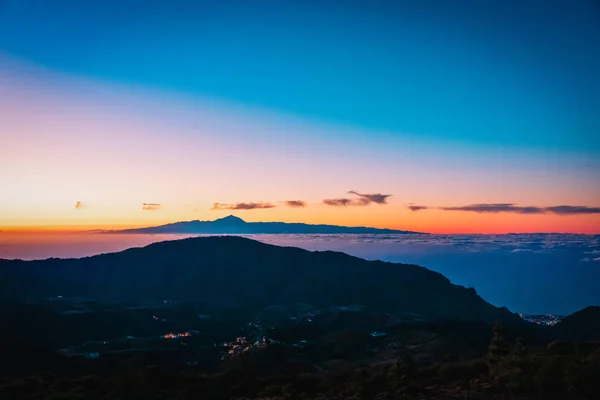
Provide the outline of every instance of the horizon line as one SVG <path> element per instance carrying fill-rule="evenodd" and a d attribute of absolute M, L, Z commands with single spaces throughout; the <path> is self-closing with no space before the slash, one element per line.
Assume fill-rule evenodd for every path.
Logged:
<path fill-rule="evenodd" d="M 452 235 L 508 235 L 512 234 L 519 235 L 533 234 L 578 235 L 587 235 L 589 236 L 600 235 L 600 230 L 596 232 L 542 231 L 493 231 L 487 232 L 479 231 L 449 230 L 417 231 L 409 229 L 390 227 L 386 227 L 362 225 L 341 225 L 329 223 L 309 223 L 297 221 L 290 222 L 284 221 L 247 221 L 240 217 L 233 214 L 230 214 L 224 217 L 207 220 L 194 219 L 190 220 L 178 220 L 150 225 L 128 224 L 77 224 L 61 225 L 57 224 L 33 225 L 0 226 L 0 234 L 10 233 L 21 234 L 49 234 L 53 233 L 80 234 L 106 233 L 119 234 L 123 230 L 145 229 L 178 223 L 199 222 L 212 222 L 224 219 L 230 217 L 235 217 L 247 223 L 262 223 L 260 222 L 275 223 L 280 222 L 292 224 L 298 223 L 309 225 L 329 225 L 343 227 L 364 227 L 372 229 L 383 229 L 413 232 L 417 234 Z M 139 232 L 140 235 L 177 235 L 185 233 L 147 233 Z M 247 234 L 250 235 L 260 235 L 258 234 Z"/>

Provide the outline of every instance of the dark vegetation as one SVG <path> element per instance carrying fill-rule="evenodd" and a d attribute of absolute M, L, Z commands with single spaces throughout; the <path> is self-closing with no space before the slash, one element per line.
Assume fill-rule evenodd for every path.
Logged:
<path fill-rule="evenodd" d="M 314 252 L 266 245 L 246 239 L 227 237 L 163 242 L 140 249 L 75 260 L 50 260 L 29 262 L 0 260 L 0 312 L 3 322 L 0 337 L 0 399 L 495 399 L 597 399 L 600 388 L 600 307 L 590 307 L 568 317 L 552 328 L 524 322 L 518 316 L 485 302 L 472 290 L 453 285 L 441 275 L 418 266 L 367 261 L 334 252 Z M 163 336 L 169 332 L 191 334 L 169 339 Z"/>
<path fill-rule="evenodd" d="M 67 359 L 43 351 L 3 340 L 3 355 L 0 382 L 0 396 L 4 399 L 127 399 L 135 398 L 154 399 L 228 399 L 232 398 L 265 399 L 465 399 L 596 399 L 600 384 L 600 345 L 590 346 L 583 352 L 574 341 L 556 354 L 552 346 L 529 347 L 520 341 L 508 343 L 497 327 L 487 355 L 463 360 L 446 360 L 423 365 L 408 357 L 397 358 L 389 362 L 368 364 L 348 364 L 329 362 L 330 370 L 317 369 L 313 366 L 289 362 L 287 369 L 283 366 L 276 370 L 264 371 L 254 365 L 250 359 L 217 373 L 204 373 L 193 368 L 174 370 L 162 366 L 160 357 L 148 356 L 145 360 L 134 363 L 129 360 L 109 362 Z"/>

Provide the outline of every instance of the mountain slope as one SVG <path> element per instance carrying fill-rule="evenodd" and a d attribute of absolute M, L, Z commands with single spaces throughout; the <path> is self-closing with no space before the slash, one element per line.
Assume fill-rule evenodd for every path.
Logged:
<path fill-rule="evenodd" d="M 491 322 L 497 319 L 516 324 L 521 319 L 504 308 L 496 308 L 479 297 L 474 290 L 455 285 L 442 275 L 419 266 L 366 260 L 335 252 L 312 252 L 296 248 L 275 246 L 239 237 L 204 237 L 156 243 L 143 248 L 134 248 L 122 252 L 77 259 L 51 259 L 40 261 L 0 261 L 0 292 L 2 297 L 19 300 L 58 295 L 137 300 L 146 299 L 172 299 L 182 301 L 202 302 L 208 306 L 226 309 L 231 308 L 252 314 L 265 306 L 304 302 L 319 307 L 360 304 L 370 308 L 393 313 L 408 312 L 419 314 L 429 319 L 450 319 Z"/>
<path fill-rule="evenodd" d="M 266 222 L 247 222 L 237 217 L 230 215 L 230 216 L 212 221 L 187 221 L 174 223 L 153 227 L 106 232 L 159 234 L 160 233 L 201 234 L 397 234 L 420 233 L 408 231 L 362 227 L 350 227 L 331 225 L 315 225 L 300 223 Z"/>
<path fill-rule="evenodd" d="M 600 340 L 600 306 L 590 306 L 566 317 L 559 323 L 553 327 L 554 332 L 560 339 L 575 340 Z"/>

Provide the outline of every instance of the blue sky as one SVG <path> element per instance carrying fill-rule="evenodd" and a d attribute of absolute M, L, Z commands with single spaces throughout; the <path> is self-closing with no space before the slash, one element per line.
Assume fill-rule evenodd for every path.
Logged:
<path fill-rule="evenodd" d="M 380 135 L 414 134 L 427 139 L 487 146 L 506 146 L 527 149 L 548 149 L 590 154 L 600 150 L 600 6 L 595 1 L 343 1 L 210 1 L 3 1 L 0 5 L 0 51 L 69 74 L 176 91 L 249 105 L 319 121 L 369 129 Z"/>

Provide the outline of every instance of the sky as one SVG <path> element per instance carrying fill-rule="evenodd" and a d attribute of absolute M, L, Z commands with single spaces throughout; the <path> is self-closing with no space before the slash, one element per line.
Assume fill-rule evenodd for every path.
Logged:
<path fill-rule="evenodd" d="M 600 233 L 600 5 L 599 1 L 399 1 L 234 1 L 0 0 L 0 231 L 66 230 L 147 226 L 182 220 L 213 220 L 233 213 L 248 221 L 276 221 L 360 225 L 440 233 L 563 232 Z"/>

